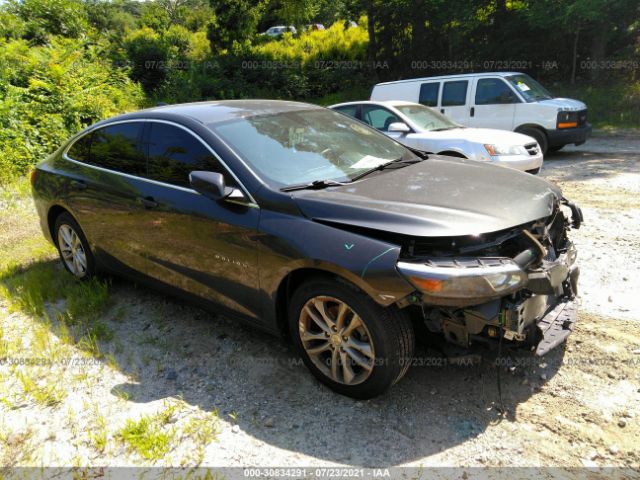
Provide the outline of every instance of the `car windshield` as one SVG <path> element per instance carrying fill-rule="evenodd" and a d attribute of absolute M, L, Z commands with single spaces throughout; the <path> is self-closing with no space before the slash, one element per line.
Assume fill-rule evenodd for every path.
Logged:
<path fill-rule="evenodd" d="M 415 104 L 417 105 L 405 105 L 395 106 L 395 108 L 407 117 L 418 127 L 423 130 L 433 131 L 453 129 L 454 128 L 459 128 L 460 126 L 445 116 L 425 106 Z"/>
<path fill-rule="evenodd" d="M 278 188 L 326 180 L 340 182 L 350 181 L 360 173 L 396 160 L 415 158 L 414 153 L 382 134 L 344 115 L 325 109 L 311 109 L 255 116 L 226 122 L 208 124 L 209 128 L 217 134 L 235 150 L 255 172 L 273 187 Z"/>
<path fill-rule="evenodd" d="M 552 99 L 553 97 L 550 92 L 536 81 L 527 75 L 521 74 L 508 76 L 506 78 L 521 94 L 528 103 L 548 99 Z"/>

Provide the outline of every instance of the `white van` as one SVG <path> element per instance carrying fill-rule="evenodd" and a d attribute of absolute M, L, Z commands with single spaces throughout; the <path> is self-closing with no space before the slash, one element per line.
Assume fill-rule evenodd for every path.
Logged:
<path fill-rule="evenodd" d="M 565 144 L 583 144 L 591 134 L 591 126 L 587 121 L 587 108 L 584 103 L 573 99 L 555 98 L 542 86 L 526 74 L 514 72 L 495 72 L 454 75 L 404 80 L 381 83 L 374 86 L 371 96 L 371 101 L 402 100 L 420 103 L 438 110 L 460 124 L 467 126 L 512 130 L 535 138 L 543 152 L 560 150 Z"/>

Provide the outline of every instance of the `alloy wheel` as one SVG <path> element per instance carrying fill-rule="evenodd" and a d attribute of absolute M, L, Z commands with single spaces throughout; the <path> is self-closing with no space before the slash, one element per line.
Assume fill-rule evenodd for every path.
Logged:
<path fill-rule="evenodd" d="M 317 296 L 308 300 L 300 312 L 299 321 L 299 334 L 304 349 L 311 360 L 321 372 L 335 382 L 347 385 L 354 385 L 364 382 L 371 374 L 375 365 L 375 351 L 371 336 L 365 324 L 358 314 L 347 304 L 339 299 L 327 296 Z"/>
<path fill-rule="evenodd" d="M 62 224 L 58 230 L 58 244 L 64 262 L 71 273 L 76 277 L 81 278 L 85 276 L 87 272 L 87 257 L 80 238 L 74 229 L 70 225 Z"/>

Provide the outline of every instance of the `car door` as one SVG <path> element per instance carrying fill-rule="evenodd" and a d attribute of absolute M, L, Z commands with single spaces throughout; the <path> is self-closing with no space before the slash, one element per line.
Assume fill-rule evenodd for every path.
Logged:
<path fill-rule="evenodd" d="M 256 235 L 260 211 L 247 192 L 204 141 L 185 128 L 174 124 L 149 120 L 145 136 L 148 147 L 147 181 L 144 187 L 143 203 L 139 210 L 139 224 L 136 228 L 136 246 L 148 265 L 145 273 L 161 282 L 219 304 L 244 315 L 255 318 L 260 316 L 258 294 L 258 269 Z M 190 187 L 189 172 L 202 170 L 222 173 L 227 184 L 242 191 L 244 198 L 215 201 L 196 192 Z"/>
<path fill-rule="evenodd" d="M 514 120 L 517 104 L 520 100 L 512 89 L 507 84 L 504 80 L 498 77 L 492 77 L 488 78 L 479 78 L 475 79 L 473 100 L 471 104 L 470 119 L 470 125 L 476 127 L 492 128 L 510 130 L 514 129 Z"/>
<path fill-rule="evenodd" d="M 440 112 L 444 114 L 453 120 L 463 125 L 469 125 L 470 115 L 470 109 L 468 105 L 469 79 L 463 80 L 454 80 L 444 81 L 442 85 L 442 91 L 440 101 Z"/>
<path fill-rule="evenodd" d="M 146 171 L 146 160 L 141 141 L 143 132 L 144 123 L 140 121 L 129 121 L 112 124 L 98 129 L 74 143 L 65 155 L 74 165 L 70 171 L 73 178 L 67 203 L 87 236 L 99 261 L 116 270 L 132 261 L 131 251 L 127 236 L 122 234 L 135 226 L 136 200 L 140 195 L 140 178 Z"/>

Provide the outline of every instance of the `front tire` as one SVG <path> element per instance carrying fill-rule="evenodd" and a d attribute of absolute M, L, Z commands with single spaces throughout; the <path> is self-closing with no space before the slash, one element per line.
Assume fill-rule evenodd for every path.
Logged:
<path fill-rule="evenodd" d="M 85 280 L 91 277 L 95 274 L 95 261 L 87 240 L 79 225 L 69 213 L 62 213 L 56 219 L 54 226 L 54 238 L 59 252 L 60 258 L 66 270 L 79 280 Z"/>
<path fill-rule="evenodd" d="M 291 337 L 296 348 L 308 368 L 317 379 L 338 393 L 360 399 L 368 399 L 381 394 L 402 378 L 409 366 L 414 352 L 414 331 L 409 317 L 403 312 L 394 307 L 381 307 L 368 296 L 354 287 L 329 280 L 319 279 L 306 282 L 296 290 L 291 299 L 289 311 L 289 322 Z"/>

